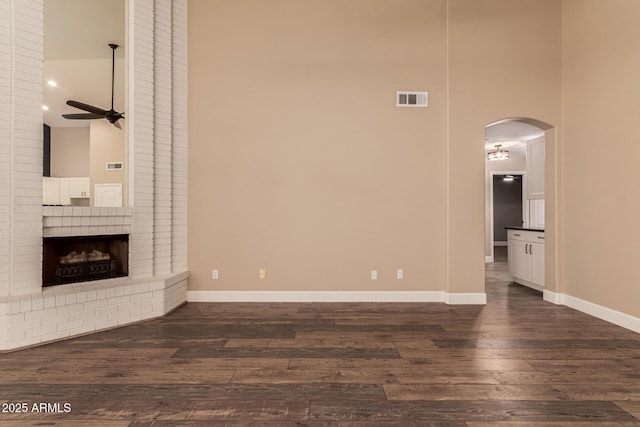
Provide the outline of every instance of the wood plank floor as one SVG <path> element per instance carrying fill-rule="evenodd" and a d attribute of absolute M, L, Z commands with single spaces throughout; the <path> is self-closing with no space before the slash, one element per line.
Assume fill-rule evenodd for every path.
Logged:
<path fill-rule="evenodd" d="M 166 318 L 31 349 L 0 355 L 0 404 L 24 402 L 30 407 L 27 413 L 0 412 L 0 426 L 104 426 L 109 427 L 204 426 L 320 426 L 543 427 L 579 426 L 602 427 L 640 427 L 640 335 L 572 310 L 544 302 L 538 292 L 510 283 L 504 261 L 487 266 L 487 307 L 434 304 L 326 304 L 188 304 Z M 32 411 L 34 403 L 69 403 L 71 411 L 58 413 Z"/>

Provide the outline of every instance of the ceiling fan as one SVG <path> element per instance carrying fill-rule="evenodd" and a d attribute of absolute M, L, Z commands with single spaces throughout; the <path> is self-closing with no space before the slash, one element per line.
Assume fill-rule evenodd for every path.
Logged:
<path fill-rule="evenodd" d="M 111 106 L 111 110 L 104 110 L 100 108 L 73 100 L 68 100 L 66 104 L 81 110 L 87 111 L 87 113 L 67 114 L 63 114 L 62 116 L 67 119 L 77 120 L 106 119 L 120 130 L 121 127 L 117 120 L 124 119 L 124 113 L 116 112 L 113 107 L 114 99 L 114 82 L 115 60 L 115 51 L 119 46 L 116 44 L 109 44 L 109 46 L 112 50 L 112 65 Z"/>

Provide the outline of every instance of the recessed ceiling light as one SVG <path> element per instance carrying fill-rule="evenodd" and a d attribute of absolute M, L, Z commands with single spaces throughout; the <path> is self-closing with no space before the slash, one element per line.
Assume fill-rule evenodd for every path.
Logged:
<path fill-rule="evenodd" d="M 51 87 L 56 87 L 57 85 L 57 83 L 53 80 L 48 80 L 47 84 Z"/>
<path fill-rule="evenodd" d="M 50 110 L 49 109 L 49 107 L 45 105 L 42 105 L 42 109 L 46 111 Z"/>

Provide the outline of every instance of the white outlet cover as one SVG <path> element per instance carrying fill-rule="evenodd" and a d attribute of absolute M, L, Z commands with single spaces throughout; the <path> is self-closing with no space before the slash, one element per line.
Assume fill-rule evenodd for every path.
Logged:
<path fill-rule="evenodd" d="M 398 280 L 402 280 L 404 275 L 403 269 L 398 269 L 397 272 L 397 278 Z"/>
<path fill-rule="evenodd" d="M 373 280 L 377 280 L 378 276 L 378 274 L 377 270 L 371 270 L 371 279 Z"/>
<path fill-rule="evenodd" d="M 219 279 L 219 270 L 215 269 L 213 270 L 212 271 L 212 279 L 216 280 Z"/>

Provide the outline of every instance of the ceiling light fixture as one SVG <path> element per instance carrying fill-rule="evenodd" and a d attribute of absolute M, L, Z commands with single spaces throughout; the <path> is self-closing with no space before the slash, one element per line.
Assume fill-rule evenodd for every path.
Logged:
<path fill-rule="evenodd" d="M 509 159 L 509 151 L 507 150 L 502 150 L 500 149 L 501 145 L 499 144 L 495 146 L 496 150 L 494 151 L 490 151 L 487 155 L 487 160 L 492 161 L 501 160 L 505 160 Z"/>
<path fill-rule="evenodd" d="M 45 105 L 42 105 L 42 109 L 45 111 L 48 111 L 49 109 L 49 107 Z"/>
<path fill-rule="evenodd" d="M 47 84 L 51 87 L 57 87 L 57 83 L 53 80 L 48 80 Z"/>

